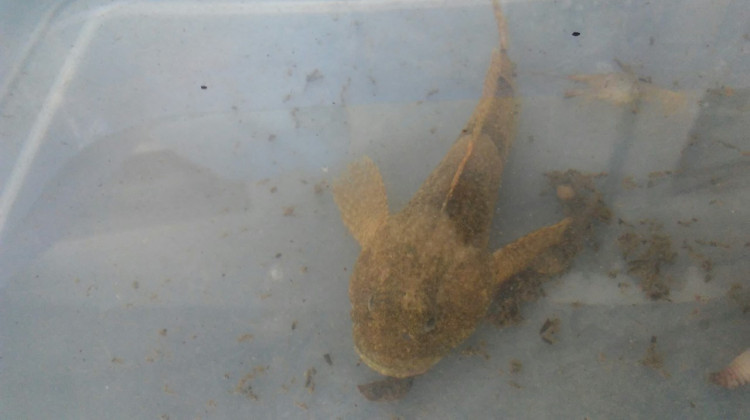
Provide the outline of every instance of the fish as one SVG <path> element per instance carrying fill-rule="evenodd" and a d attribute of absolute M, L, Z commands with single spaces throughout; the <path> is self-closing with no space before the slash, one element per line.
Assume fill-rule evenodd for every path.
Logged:
<path fill-rule="evenodd" d="M 425 373 L 473 333 L 486 314 L 494 295 L 506 280 L 528 267 L 532 261 L 550 247 L 560 244 L 571 222 L 570 218 L 532 232 L 494 252 L 489 251 L 490 229 L 505 164 L 516 134 L 519 109 L 513 64 L 508 55 L 507 25 L 498 2 L 493 0 L 493 8 L 499 35 L 499 48 L 493 51 L 479 102 L 457 139 L 404 208 L 395 214 L 389 212 L 385 186 L 376 164 L 366 156 L 350 164 L 333 184 L 333 198 L 339 209 L 342 221 L 362 248 L 349 281 L 349 290 L 354 348 L 363 362 L 377 372 L 388 377 L 407 378 Z"/>

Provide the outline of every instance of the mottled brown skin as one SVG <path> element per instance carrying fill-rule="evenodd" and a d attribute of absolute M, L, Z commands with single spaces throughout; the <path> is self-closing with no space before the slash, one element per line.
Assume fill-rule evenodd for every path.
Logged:
<path fill-rule="evenodd" d="M 401 378 L 423 374 L 456 346 L 470 336 L 486 313 L 492 297 L 502 282 L 523 269 L 545 249 L 559 243 L 570 221 L 566 219 L 555 225 L 538 230 L 493 253 L 488 251 L 489 231 L 504 164 L 515 136 L 517 109 L 512 63 L 507 56 L 505 21 L 496 2 L 495 12 L 501 37 L 500 50 L 493 53 L 480 102 L 458 139 L 404 209 L 389 216 L 385 190 L 379 171 L 372 161 L 366 158 L 351 164 L 346 172 L 334 185 L 334 197 L 341 211 L 343 221 L 362 248 L 351 278 L 349 292 L 352 307 L 353 335 L 356 350 L 367 365 L 384 375 Z"/>

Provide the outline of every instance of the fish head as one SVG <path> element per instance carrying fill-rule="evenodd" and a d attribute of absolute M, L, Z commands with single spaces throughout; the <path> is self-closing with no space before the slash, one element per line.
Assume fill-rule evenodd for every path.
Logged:
<path fill-rule="evenodd" d="M 452 223 L 441 211 L 422 211 L 417 214 L 405 212 L 394 215 L 376 231 L 372 239 L 362 251 L 355 265 L 350 284 L 349 292 L 352 305 L 353 335 L 355 347 L 363 361 L 370 367 L 384 375 L 403 378 L 424 373 L 472 333 L 485 314 L 493 293 L 487 252 L 464 243 Z"/>

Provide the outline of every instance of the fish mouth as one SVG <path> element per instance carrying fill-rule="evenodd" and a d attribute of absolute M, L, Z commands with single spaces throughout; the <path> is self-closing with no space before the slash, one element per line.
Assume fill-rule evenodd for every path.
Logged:
<path fill-rule="evenodd" d="M 421 375 L 427 371 L 439 361 L 442 357 L 426 357 L 410 359 L 397 359 L 386 362 L 379 360 L 377 356 L 373 357 L 369 354 L 361 349 L 358 340 L 355 340 L 355 349 L 361 360 L 369 367 L 380 374 L 391 377 L 402 379 Z"/>

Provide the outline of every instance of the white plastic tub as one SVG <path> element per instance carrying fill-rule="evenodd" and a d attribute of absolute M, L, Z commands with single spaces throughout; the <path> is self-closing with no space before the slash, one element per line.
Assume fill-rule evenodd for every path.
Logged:
<path fill-rule="evenodd" d="M 359 361 L 351 343 L 347 282 L 359 249 L 342 224 L 327 186 L 348 162 L 366 153 L 380 166 L 394 211 L 403 205 L 457 136 L 475 104 L 497 35 L 489 1 L 407 0 L 350 1 L 164 2 L 92 1 L 48 2 L 46 8 L 3 1 L 0 100 L 0 399 L 2 418 L 617 418 L 739 418 L 750 411 L 746 390 L 724 391 L 706 379 L 750 345 L 750 323 L 727 291 L 737 283 L 747 292 L 750 185 L 749 95 L 750 81 L 750 11 L 742 2 L 504 1 L 522 103 L 519 133 L 505 172 L 492 247 L 496 247 L 560 217 L 554 199 L 543 195 L 545 170 L 608 171 L 603 189 L 616 221 L 601 230 L 599 251 L 585 250 L 569 273 L 545 287 L 546 297 L 523 307 L 524 323 L 501 330 L 485 325 L 464 345 L 416 381 L 408 397 L 393 403 L 369 403 L 355 386 L 379 377 Z M 680 257 L 665 270 L 674 278 L 670 300 L 652 301 L 644 296 L 617 249 L 618 218 L 633 224 L 646 218 L 662 223 Z M 636 108 L 595 99 L 565 98 L 565 91 L 583 87 L 567 76 L 620 71 L 615 59 L 631 67 L 643 86 L 673 91 L 685 102 L 669 109 L 658 100 L 642 100 Z M 551 346 L 539 338 L 539 326 L 554 316 L 562 322 L 557 341 Z M 642 365 L 653 335 L 664 363 L 661 370 Z M 712 260 L 709 283 L 700 262 L 691 251 Z M 481 346 L 488 358 L 460 353 Z M 521 372 L 511 373 L 513 359 L 523 362 Z"/>

